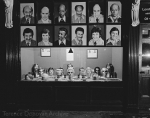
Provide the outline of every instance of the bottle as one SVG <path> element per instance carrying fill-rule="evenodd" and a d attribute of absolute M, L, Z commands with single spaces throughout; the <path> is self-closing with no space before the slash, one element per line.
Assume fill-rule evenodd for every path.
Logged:
<path fill-rule="evenodd" d="M 115 71 L 113 77 L 116 78 L 117 78 L 117 73 Z"/>
<path fill-rule="evenodd" d="M 110 78 L 110 72 L 108 72 L 106 76 L 108 78 Z"/>

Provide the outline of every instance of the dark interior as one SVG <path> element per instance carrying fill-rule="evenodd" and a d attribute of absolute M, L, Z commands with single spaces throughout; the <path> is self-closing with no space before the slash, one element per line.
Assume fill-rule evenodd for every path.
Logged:
<path fill-rule="evenodd" d="M 122 19 L 121 23 L 114 24 L 121 26 L 121 45 L 119 48 L 122 48 L 122 60 L 121 73 L 122 81 L 97 81 L 87 82 L 83 81 L 79 82 L 67 82 L 53 81 L 49 82 L 39 81 L 22 81 L 22 72 L 27 72 L 30 68 L 25 71 L 22 69 L 23 65 L 21 50 L 25 49 L 29 49 L 29 47 L 21 47 L 20 45 L 21 35 L 20 37 L 21 27 L 27 25 L 20 24 L 20 3 L 37 3 L 42 1 L 40 0 L 14 0 L 13 19 L 13 28 L 5 28 L 5 5 L 3 1 L 0 2 L 3 14 L 2 15 L 3 21 L 0 25 L 4 26 L 4 39 L 1 40 L 6 44 L 6 48 L 4 45 L 3 50 L 6 50 L 6 56 L 4 55 L 6 58 L 6 72 L 2 78 L 2 85 L 0 88 L 2 90 L 1 94 L 2 98 L 2 111 L 16 111 L 20 109 L 23 110 L 40 110 L 65 111 L 108 111 L 115 112 L 117 111 L 126 114 L 128 113 L 137 114 L 143 113 L 144 115 L 147 114 L 146 118 L 149 118 L 150 108 L 150 59 L 149 55 L 150 51 L 150 41 L 149 34 L 142 34 L 142 29 L 149 29 L 150 27 L 150 15 L 146 15 L 149 19 L 145 21 L 142 18 L 145 11 L 143 13 L 141 10 L 146 7 L 150 4 L 150 0 L 141 0 L 140 13 L 140 24 L 134 28 L 132 25 L 131 12 L 132 4 L 135 0 L 119 0 L 122 5 Z M 100 48 L 118 48 L 117 46 L 111 47 L 113 46 L 107 47 L 104 40 L 105 45 L 95 47 L 86 45 L 82 47 L 80 46 L 69 46 L 65 48 L 80 49 L 96 49 L 100 50 Z M 89 64 L 91 66 L 96 67 L 97 61 L 93 59 L 89 60 L 85 56 L 86 61 L 85 65 L 83 59 L 79 60 L 79 62 L 82 61 L 80 65 L 86 66 Z M 57 60 L 54 68 L 57 68 L 61 66 L 65 68 L 67 63 L 66 61 L 61 61 L 61 58 L 54 58 Z M 104 23 L 99 24 L 106 28 L 107 25 L 113 25 L 107 22 L 106 20 L 108 16 L 106 14 L 104 17 L 105 19 Z M 103 14 L 109 12 L 104 7 L 107 7 L 107 1 L 101 0 L 101 2 L 105 3 L 103 7 Z M 46 60 L 42 67 L 48 68 L 46 61 L 54 56 L 52 54 L 51 57 L 42 58 Z M 35 17 L 39 19 L 38 12 L 38 8 L 39 7 L 35 6 Z M 59 2 L 61 1 L 47 0 L 43 0 L 43 4 L 49 2 Z M 87 39 L 88 37 L 88 26 L 91 25 L 89 22 L 81 24 L 87 26 Z M 65 49 L 64 47 L 51 46 L 51 51 L 57 48 L 60 49 L 60 48 Z M 42 48 L 42 46 L 33 46 L 32 49 L 34 50 Z M 46 27 L 46 25 L 40 25 L 36 23 L 28 26 L 41 26 Z M 72 2 L 80 2 L 82 1 L 72 0 L 73 1 L 66 0 L 65 2 L 71 3 Z M 52 21 L 51 27 L 60 26 Z M 72 62 L 77 70 L 79 66 L 77 66 L 78 62 Z M 71 29 L 71 25 L 77 25 L 70 22 L 67 26 Z M 106 39 L 106 29 L 103 35 L 104 39 Z M 84 0 L 81 2 L 87 2 L 87 7 L 89 0 Z M 143 56 L 141 55 L 148 53 L 148 56 Z M 68 10 L 68 16 L 72 12 Z M 55 34 L 52 35 L 53 39 L 55 39 Z M 39 61 L 33 61 L 38 63 L 42 62 L 37 59 Z M 69 4 L 67 8 L 72 8 Z M 39 60 L 41 58 L 38 51 Z M 24 65 L 29 64 L 24 61 Z M 103 58 L 97 57 L 100 59 L 107 60 Z M 52 29 L 53 33 L 55 32 L 55 29 Z M 56 14 L 53 10 L 53 15 Z M 37 57 L 35 54 L 33 58 Z M 88 6 L 86 10 L 88 11 Z M 147 43 L 145 43 L 145 39 Z M 115 58 L 117 59 L 117 55 Z M 71 39 L 71 33 L 70 36 Z"/>

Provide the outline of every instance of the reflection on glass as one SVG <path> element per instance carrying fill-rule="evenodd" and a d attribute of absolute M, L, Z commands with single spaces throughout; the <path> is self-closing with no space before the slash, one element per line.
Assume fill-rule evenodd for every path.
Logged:
<path fill-rule="evenodd" d="M 142 67 L 148 67 L 149 66 L 150 68 L 150 56 L 142 56 Z"/>
<path fill-rule="evenodd" d="M 142 55 L 146 55 L 150 54 L 150 42 L 148 43 L 142 43 Z"/>
<path fill-rule="evenodd" d="M 121 47 L 107 47 L 109 48 L 103 47 L 96 48 L 90 47 L 86 48 L 80 48 L 74 47 L 76 48 L 73 48 L 75 54 L 74 61 L 70 61 L 72 62 L 66 60 L 66 49 L 69 49 L 67 48 L 51 48 L 51 56 L 49 57 L 44 57 L 40 56 L 40 49 L 42 48 L 21 48 L 21 71 L 22 79 L 20 80 L 31 81 L 122 81 L 122 58 L 123 48 Z M 98 54 L 98 58 L 95 59 L 91 59 L 87 58 L 87 51 L 90 49 L 97 49 Z M 111 76 L 113 77 L 109 77 L 110 71 L 108 73 L 107 67 L 106 69 L 108 63 L 110 64 L 110 63 L 114 66 L 113 71 L 114 73 L 115 71 L 117 76 Z M 35 72 L 31 69 L 35 63 L 39 65 L 37 70 L 38 72 L 38 76 L 33 76 Z M 107 71 L 106 73 L 105 71 L 105 77 L 102 72 L 101 70 L 100 72 L 99 76 L 94 70 L 95 67 L 99 67 L 100 71 L 101 69 L 102 71 L 104 67 Z M 49 76 L 49 68 L 53 68 L 53 76 Z M 83 75 L 79 76 L 81 67 L 82 69 L 83 67 Z M 71 62 L 72 67 L 68 68 L 67 65 L 70 64 Z"/>
<path fill-rule="evenodd" d="M 150 38 L 150 29 L 143 29 L 142 32 L 142 38 Z"/>

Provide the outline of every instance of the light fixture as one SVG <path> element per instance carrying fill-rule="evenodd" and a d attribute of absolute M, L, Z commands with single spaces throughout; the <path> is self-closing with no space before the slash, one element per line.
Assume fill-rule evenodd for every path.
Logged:
<path fill-rule="evenodd" d="M 150 57 L 150 56 L 149 52 L 148 54 L 142 54 L 142 56 Z"/>
<path fill-rule="evenodd" d="M 67 53 L 73 53 L 72 49 L 70 48 L 69 52 Z"/>

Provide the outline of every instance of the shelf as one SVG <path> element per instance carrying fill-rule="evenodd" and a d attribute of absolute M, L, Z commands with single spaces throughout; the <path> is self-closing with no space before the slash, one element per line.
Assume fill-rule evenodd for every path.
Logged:
<path fill-rule="evenodd" d="M 145 78 L 150 77 L 150 74 L 146 75 L 142 75 L 142 77 L 147 77 Z"/>

